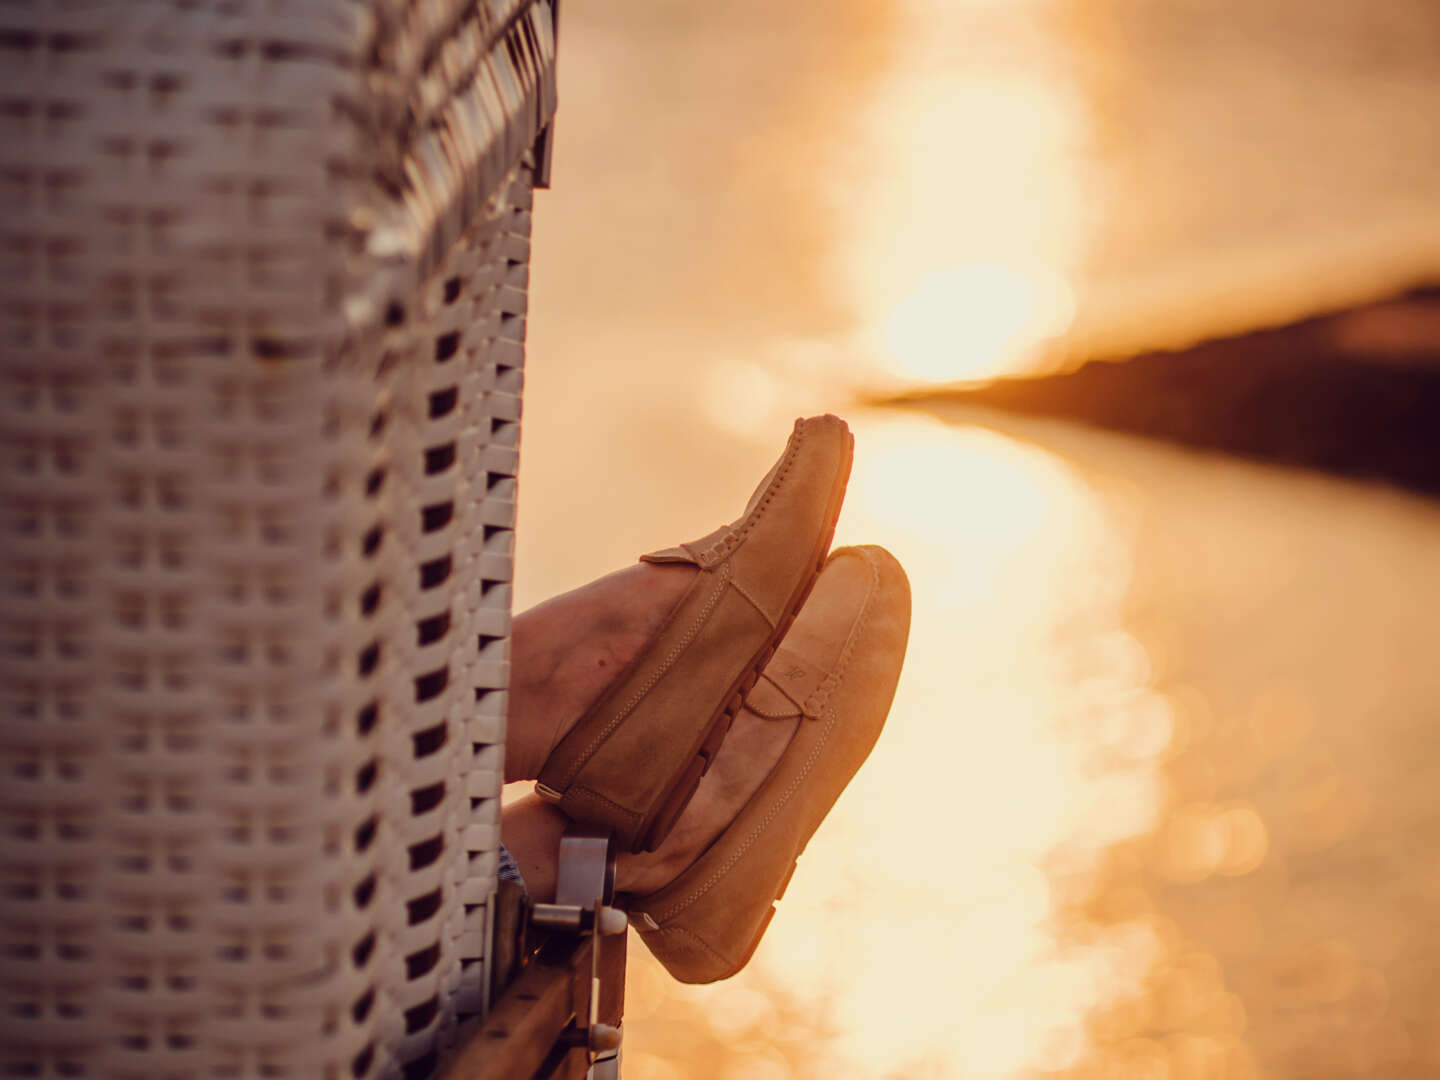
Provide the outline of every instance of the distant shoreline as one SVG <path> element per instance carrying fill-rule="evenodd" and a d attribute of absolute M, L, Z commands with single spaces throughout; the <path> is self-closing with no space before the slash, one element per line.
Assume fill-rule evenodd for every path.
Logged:
<path fill-rule="evenodd" d="M 878 404 L 968 403 L 1024 414 L 1048 416 L 1259 460 L 1280 462 L 1348 476 L 1382 480 L 1413 490 L 1440 496 L 1440 286 L 1429 286 L 1383 300 L 1265 330 L 1207 341 L 1182 350 L 1145 352 L 1124 359 L 1091 361 L 1065 374 L 1002 378 L 980 385 L 914 391 L 873 399 Z"/>

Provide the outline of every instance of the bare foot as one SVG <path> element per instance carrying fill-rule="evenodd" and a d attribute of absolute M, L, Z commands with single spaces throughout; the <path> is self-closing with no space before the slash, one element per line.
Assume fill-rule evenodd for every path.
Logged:
<path fill-rule="evenodd" d="M 515 617 L 512 628 L 506 767 L 506 782 L 535 779 L 554 746 L 619 674 L 626 670 L 675 607 L 699 571 L 692 566 L 641 564 L 631 566 L 539 604 Z"/>

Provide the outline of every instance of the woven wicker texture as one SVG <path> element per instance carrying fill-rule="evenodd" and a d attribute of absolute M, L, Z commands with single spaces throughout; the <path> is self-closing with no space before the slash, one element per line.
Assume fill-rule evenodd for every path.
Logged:
<path fill-rule="evenodd" d="M 555 109 L 553 12 L 547 3 L 372 0 L 25 0 L 0 6 L 0 537 L 0 689 L 0 1077 L 424 1077 L 467 1017 L 481 1013 L 498 832 L 530 210 L 528 149 Z"/>

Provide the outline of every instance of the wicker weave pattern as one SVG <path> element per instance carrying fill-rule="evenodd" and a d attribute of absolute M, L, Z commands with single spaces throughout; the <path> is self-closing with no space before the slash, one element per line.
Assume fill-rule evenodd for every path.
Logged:
<path fill-rule="evenodd" d="M 0 1076 L 424 1076 L 463 1018 L 484 1011 L 484 962 L 497 847 L 530 201 L 525 151 L 554 108 L 552 13 L 546 3 L 373 0 L 32 0 L 0 8 L 0 534 L 3 538 L 0 770 Z"/>

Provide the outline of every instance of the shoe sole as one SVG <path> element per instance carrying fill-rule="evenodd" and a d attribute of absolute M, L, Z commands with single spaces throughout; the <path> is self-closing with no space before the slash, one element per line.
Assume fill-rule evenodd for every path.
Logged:
<path fill-rule="evenodd" d="M 754 686 L 809 596 L 827 559 L 853 464 L 854 433 L 848 433 L 848 443 L 844 462 L 833 485 L 826 513 L 831 525 L 819 538 L 812 560 L 812 567 L 763 649 L 732 685 L 723 705 L 707 728 L 695 755 L 660 800 L 648 826 L 638 834 L 631 850 L 635 853 L 654 851 L 663 843 L 692 799 L 703 776 L 707 773 L 747 695 Z"/>

